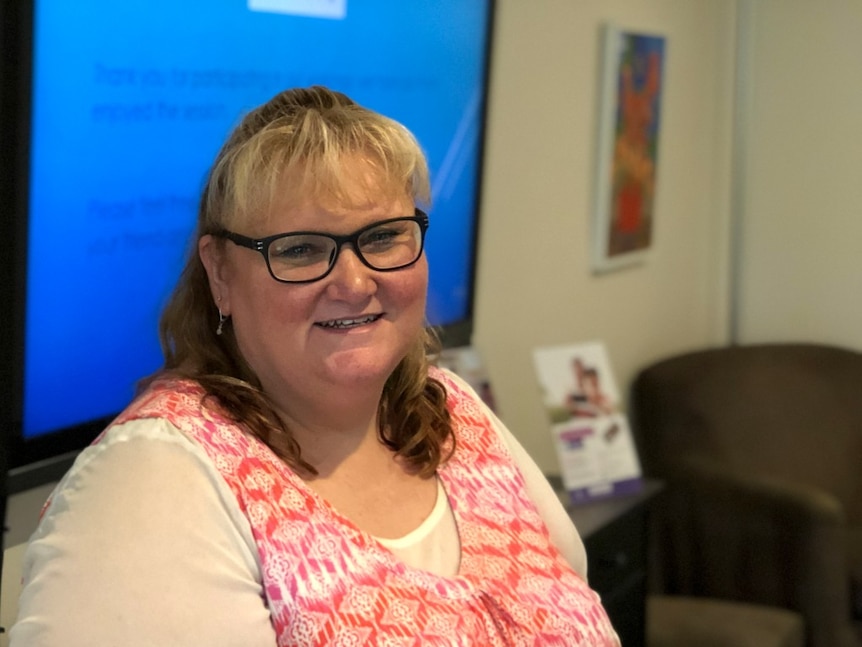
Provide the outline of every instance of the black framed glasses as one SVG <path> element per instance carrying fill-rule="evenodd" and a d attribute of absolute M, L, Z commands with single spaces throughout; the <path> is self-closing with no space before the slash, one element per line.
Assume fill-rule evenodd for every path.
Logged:
<path fill-rule="evenodd" d="M 349 242 L 362 263 L 373 270 L 384 272 L 398 270 L 414 264 L 421 256 L 429 223 L 428 215 L 420 209 L 415 209 L 415 215 L 411 217 L 390 218 L 372 223 L 350 234 L 342 236 L 320 232 L 308 231 L 291 232 L 255 239 L 224 229 L 214 234 L 239 245 L 259 252 L 264 258 L 271 275 L 275 280 L 285 283 L 305 283 L 320 280 L 329 274 L 336 262 L 343 246 Z"/>

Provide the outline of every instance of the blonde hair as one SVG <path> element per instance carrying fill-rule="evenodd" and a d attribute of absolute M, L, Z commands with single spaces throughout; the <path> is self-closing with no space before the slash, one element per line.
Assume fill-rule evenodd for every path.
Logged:
<path fill-rule="evenodd" d="M 214 162 L 201 197 L 195 241 L 177 285 L 163 313 L 160 324 L 160 337 L 165 360 L 164 371 L 196 380 L 229 416 L 261 440 L 296 471 L 316 474 L 314 468 L 302 458 L 300 448 L 239 350 L 229 322 L 221 335 L 215 333 L 219 314 L 210 292 L 207 274 L 197 252 L 197 241 L 228 226 L 268 212 L 274 200 L 344 199 L 344 160 L 362 158 L 364 168 L 372 171 L 368 188 L 405 193 L 419 204 L 427 204 L 431 194 L 426 158 L 414 136 L 399 123 L 356 104 L 345 95 L 317 86 L 285 91 L 246 115 L 228 138 Z M 379 438 L 418 473 L 429 477 L 455 448 L 443 384 L 428 376 L 428 355 L 439 348 L 435 334 L 426 328 L 387 380 L 379 407 Z"/>

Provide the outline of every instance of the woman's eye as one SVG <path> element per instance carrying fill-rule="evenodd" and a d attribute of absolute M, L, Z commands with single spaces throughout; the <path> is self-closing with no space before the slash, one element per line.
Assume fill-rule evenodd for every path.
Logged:
<path fill-rule="evenodd" d="M 270 250 L 270 259 L 280 263 L 305 264 L 319 262 L 328 258 L 329 252 L 328 246 L 312 241 L 305 240 L 293 242 L 289 241 L 283 241 L 279 244 L 273 244 Z"/>
<path fill-rule="evenodd" d="M 294 259 L 307 257 L 313 253 L 311 246 L 306 244 L 302 245 L 296 245 L 279 250 L 277 255 L 281 258 L 288 259 Z"/>
<path fill-rule="evenodd" d="M 402 230 L 395 228 L 381 228 L 369 232 L 364 236 L 361 243 L 363 247 L 368 246 L 378 247 L 393 244 L 398 241 L 403 234 Z"/>

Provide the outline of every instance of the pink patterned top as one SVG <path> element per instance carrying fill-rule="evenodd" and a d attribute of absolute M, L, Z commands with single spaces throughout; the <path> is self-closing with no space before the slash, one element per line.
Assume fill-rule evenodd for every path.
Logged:
<path fill-rule="evenodd" d="M 550 542 L 547 529 L 525 491 L 522 476 L 476 400 L 443 373 L 434 369 L 433 375 L 446 386 L 457 442 L 457 452 L 438 472 L 456 519 L 461 543 L 461 561 L 457 577 L 446 578 L 406 566 L 376 540 L 340 514 L 290 470 L 270 449 L 210 406 L 202 405 L 202 388 L 192 381 L 162 380 L 155 383 L 115 423 L 154 417 L 167 419 L 203 448 L 231 489 L 250 524 L 259 551 L 264 589 L 279 645 L 363 645 L 612 646 L 620 644 L 596 593 L 573 571 Z"/>

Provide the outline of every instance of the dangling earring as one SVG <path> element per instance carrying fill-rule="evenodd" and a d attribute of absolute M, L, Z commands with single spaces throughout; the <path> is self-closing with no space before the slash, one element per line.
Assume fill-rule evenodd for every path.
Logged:
<path fill-rule="evenodd" d="M 219 322 L 215 333 L 220 337 L 223 333 L 224 325 L 228 318 L 228 317 L 223 314 L 219 308 Z"/>

